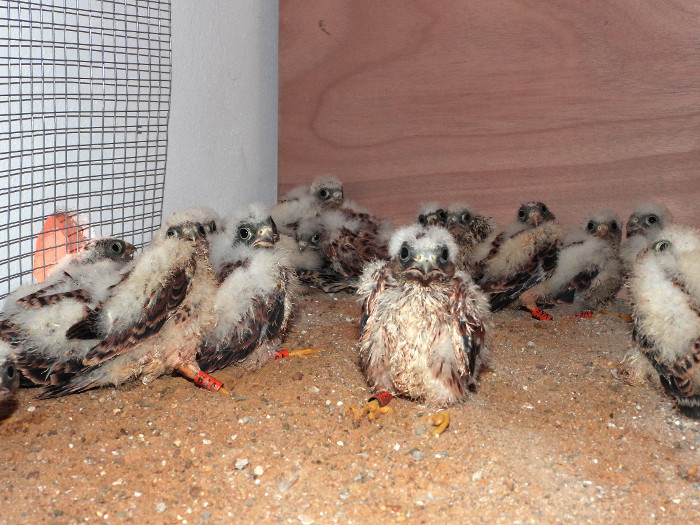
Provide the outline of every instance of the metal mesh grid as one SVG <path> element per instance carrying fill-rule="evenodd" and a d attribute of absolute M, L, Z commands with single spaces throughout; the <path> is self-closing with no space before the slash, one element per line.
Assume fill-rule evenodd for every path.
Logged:
<path fill-rule="evenodd" d="M 90 226 L 87 236 L 112 235 L 142 247 L 160 224 L 165 172 L 171 74 L 170 37 L 170 0 L 67 0 L 7 1 L 0 3 L 0 298 L 31 277 L 36 237 L 41 232 L 45 219 L 53 214 L 67 211 L 80 213 L 81 222 Z"/>

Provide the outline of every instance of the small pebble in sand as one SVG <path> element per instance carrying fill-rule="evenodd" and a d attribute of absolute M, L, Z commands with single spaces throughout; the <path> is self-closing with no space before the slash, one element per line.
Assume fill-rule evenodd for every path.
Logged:
<path fill-rule="evenodd" d="M 243 459 L 237 460 L 234 465 L 236 469 L 237 470 L 241 470 L 245 468 L 248 464 L 249 462 L 250 461 L 246 458 Z"/>
<path fill-rule="evenodd" d="M 412 449 L 409 453 L 410 456 L 416 461 L 420 461 L 426 458 L 426 454 L 421 451 L 417 449 Z"/>

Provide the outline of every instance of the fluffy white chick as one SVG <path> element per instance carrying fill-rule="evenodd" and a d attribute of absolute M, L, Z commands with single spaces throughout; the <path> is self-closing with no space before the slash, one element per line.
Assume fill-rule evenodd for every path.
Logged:
<path fill-rule="evenodd" d="M 414 223 L 424 226 L 445 226 L 447 221 L 447 210 L 441 203 L 434 201 L 421 204 L 416 215 Z"/>
<path fill-rule="evenodd" d="M 626 225 L 625 239 L 620 248 L 620 252 L 624 267 L 625 274 L 629 275 L 636 261 L 637 255 L 648 246 L 650 241 L 654 239 L 663 228 L 673 223 L 673 218 L 669 209 L 665 206 L 659 203 L 647 202 L 642 202 L 637 205 L 632 212 Z"/>
<path fill-rule="evenodd" d="M 343 203 L 343 186 L 341 181 L 334 177 L 328 176 L 318 176 L 310 186 L 300 186 L 293 189 L 283 197 L 277 205 L 270 209 L 270 213 L 280 232 L 289 235 L 294 236 L 300 222 L 306 217 L 313 217 L 325 210 L 339 208 Z"/>
<path fill-rule="evenodd" d="M 214 300 L 215 326 L 206 336 L 197 354 L 197 361 L 201 369 L 208 372 L 234 364 L 257 368 L 269 360 L 273 353 L 270 341 L 283 335 L 292 312 L 293 302 L 292 290 L 297 281 L 286 249 L 279 244 L 279 234 L 267 208 L 256 202 L 234 213 L 225 220 L 225 231 L 212 245 L 212 260 L 220 283 Z"/>
<path fill-rule="evenodd" d="M 538 289 L 539 296 L 538 303 L 545 308 L 552 304 L 572 312 L 579 312 L 593 310 L 612 299 L 622 285 L 622 264 L 619 254 L 619 246 L 622 233 L 621 222 L 616 213 L 610 210 L 599 210 L 586 217 L 581 228 L 576 229 L 566 236 L 559 253 L 556 269 L 551 276 Z"/>
<path fill-rule="evenodd" d="M 135 250 L 130 243 L 114 238 L 99 238 L 88 241 L 79 252 L 65 257 L 43 283 L 23 285 L 13 291 L 4 301 L 0 324 L 0 338 L 8 342 L 14 349 L 16 366 L 25 379 L 35 384 L 49 384 L 65 373 L 70 373 L 80 366 L 77 360 L 99 341 L 98 335 L 90 341 L 67 338 L 66 332 L 70 327 L 103 302 L 109 295 L 113 287 L 123 280 Z"/>
<path fill-rule="evenodd" d="M 357 279 L 362 272 L 365 264 L 377 259 L 388 259 L 387 246 L 372 232 L 364 229 L 360 219 L 350 218 L 340 210 L 334 210 L 323 213 L 318 217 L 305 219 L 300 225 L 297 240 L 300 246 L 317 251 L 321 256 L 323 261 L 321 267 L 326 280 L 330 282 L 344 283 L 351 288 L 355 287 Z"/>
<path fill-rule="evenodd" d="M 675 399 L 677 407 L 682 414 L 695 419 L 700 419 L 700 232 L 692 227 L 672 225 L 661 230 L 656 240 L 639 255 L 630 279 L 629 287 L 633 302 L 634 336 L 639 352 L 645 356 L 653 366 L 666 392 Z"/>
<path fill-rule="evenodd" d="M 467 273 L 456 270 L 454 261 L 458 251 L 451 236 L 443 227 L 413 225 L 397 230 L 391 240 L 389 249 L 390 261 L 377 261 L 367 266 L 361 278 L 358 293 L 362 300 L 362 314 L 360 340 L 360 361 L 362 370 L 371 389 L 376 393 L 386 392 L 426 403 L 434 408 L 441 408 L 464 400 L 469 390 L 476 388 L 477 377 L 487 355 L 486 340 L 486 324 L 490 313 L 487 298 Z M 368 412 L 376 417 L 377 403 L 372 399 L 358 417 Z M 436 433 L 443 431 L 449 420 L 435 421 L 439 425 Z"/>
<path fill-rule="evenodd" d="M 528 293 L 530 289 L 547 279 L 556 268 L 559 248 L 561 243 L 562 231 L 551 211 L 542 202 L 527 202 L 520 207 L 516 219 L 501 229 L 496 231 L 485 241 L 478 246 L 475 256 L 478 264 L 474 274 L 478 283 L 488 296 L 493 311 L 497 311 L 506 307 L 517 300 L 538 318 L 548 320 L 552 317 L 541 311 L 536 305 L 536 294 Z"/>
<path fill-rule="evenodd" d="M 487 240 L 496 228 L 496 222 L 491 218 L 477 213 L 467 204 L 458 202 L 450 205 L 447 210 L 447 217 L 445 225 L 454 238 L 459 250 L 455 261 L 458 269 L 469 272 L 471 274 L 478 270 L 478 262 L 476 258 L 476 247 Z"/>
<path fill-rule="evenodd" d="M 114 287 L 109 297 L 95 310 L 68 330 L 67 337 L 91 338 L 98 334 L 102 339 L 81 358 L 82 370 L 47 387 L 41 396 L 46 397 L 71 394 L 95 387 L 120 384 L 138 378 L 145 384 L 162 375 L 177 371 L 206 388 L 218 391 L 222 384 L 201 371 L 196 363 L 196 354 L 203 340 L 204 334 L 210 332 L 215 321 L 213 303 L 217 283 L 211 264 L 205 225 L 191 221 L 189 213 L 176 212 L 164 224 L 138 258 L 124 280 Z"/>

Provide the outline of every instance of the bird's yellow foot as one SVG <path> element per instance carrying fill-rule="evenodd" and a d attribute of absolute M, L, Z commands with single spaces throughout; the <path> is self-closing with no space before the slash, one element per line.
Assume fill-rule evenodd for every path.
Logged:
<path fill-rule="evenodd" d="M 210 375 L 202 371 L 197 367 L 193 365 L 183 365 L 177 370 L 185 377 L 193 381 L 195 385 L 210 391 L 219 392 L 223 394 L 230 395 L 230 393 L 227 389 L 223 387 L 223 383 Z"/>
<path fill-rule="evenodd" d="M 273 359 L 274 360 L 282 359 L 288 357 L 298 357 L 305 358 L 310 356 L 312 357 L 316 357 L 318 352 L 322 351 L 322 349 L 305 348 L 303 349 L 291 350 L 284 349 L 279 351 L 274 354 Z"/>
<path fill-rule="evenodd" d="M 387 406 L 393 397 L 391 393 L 386 391 L 382 391 L 372 396 L 364 406 L 360 409 L 351 408 L 351 407 L 346 408 L 346 413 L 352 413 L 356 421 L 361 421 L 365 416 L 374 423 L 379 415 L 394 412 L 391 407 Z"/>
<path fill-rule="evenodd" d="M 596 316 L 605 314 L 612 315 L 619 317 L 621 319 L 626 322 L 632 322 L 633 319 L 631 315 L 613 311 L 603 309 L 599 311 L 599 312 Z"/>
<path fill-rule="evenodd" d="M 554 318 L 551 315 L 542 309 L 538 307 L 534 307 L 534 308 L 530 310 L 532 317 L 544 321 L 550 321 Z"/>
<path fill-rule="evenodd" d="M 425 420 L 430 420 L 432 424 L 435 428 L 430 432 L 435 436 L 439 436 L 446 430 L 449 425 L 450 421 L 450 413 L 446 410 L 440 410 L 433 414 L 425 416 L 420 419 Z"/>

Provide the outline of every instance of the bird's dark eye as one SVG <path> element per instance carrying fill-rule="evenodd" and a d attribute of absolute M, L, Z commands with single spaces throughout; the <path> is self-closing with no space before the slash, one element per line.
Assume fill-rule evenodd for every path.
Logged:
<path fill-rule="evenodd" d="M 647 219 L 648 224 L 652 225 L 658 222 L 658 217 L 654 215 L 650 215 Z"/>
<path fill-rule="evenodd" d="M 443 222 L 447 220 L 447 215 L 446 211 L 440 209 L 440 210 L 437 211 L 437 215 L 440 221 L 444 221 Z"/>
<path fill-rule="evenodd" d="M 319 192 L 318 194 L 321 199 L 325 200 L 329 198 L 330 197 L 330 193 L 328 189 L 322 188 Z"/>
<path fill-rule="evenodd" d="M 198 231 L 201 236 L 206 238 L 206 229 L 201 225 L 198 226 Z"/>
<path fill-rule="evenodd" d="M 526 218 L 526 212 L 524 208 L 520 208 L 519 212 L 518 213 L 518 217 L 521 221 L 522 220 Z"/>
<path fill-rule="evenodd" d="M 410 256 L 410 252 L 407 246 L 405 245 L 403 246 L 402 246 L 399 253 L 399 257 L 401 261 L 406 261 L 408 260 Z"/>
<path fill-rule="evenodd" d="M 252 235 L 252 231 L 248 228 L 244 227 L 239 229 L 239 236 L 242 240 L 246 240 L 250 239 Z"/>
<path fill-rule="evenodd" d="M 313 244 L 317 244 L 320 242 L 321 238 L 321 233 L 317 232 L 311 238 L 311 243 Z"/>
<path fill-rule="evenodd" d="M 7 378 L 11 380 L 14 379 L 16 371 L 14 366 L 13 365 L 9 365 L 6 369 L 5 374 Z"/>
<path fill-rule="evenodd" d="M 541 207 L 541 213 L 544 214 L 548 213 L 548 209 L 546 205 L 542 204 Z"/>
<path fill-rule="evenodd" d="M 593 221 L 589 221 L 587 225 L 587 227 L 588 231 L 593 232 L 595 228 L 595 224 Z"/>
<path fill-rule="evenodd" d="M 209 225 L 209 229 L 211 233 L 215 233 L 217 230 L 216 222 L 215 221 L 211 221 L 211 222 Z"/>
<path fill-rule="evenodd" d="M 166 236 L 169 237 L 177 237 L 178 235 L 178 233 L 176 229 L 174 228 L 169 228 L 166 233 Z"/>
<path fill-rule="evenodd" d="M 426 218 L 424 215 L 420 215 L 418 218 L 418 220 L 421 226 L 426 226 L 427 222 Z"/>
<path fill-rule="evenodd" d="M 444 263 L 448 261 L 449 257 L 449 251 L 447 248 L 443 248 L 443 249 L 440 256 L 440 260 Z"/>
<path fill-rule="evenodd" d="M 619 227 L 620 226 L 616 223 L 618 222 L 612 222 L 610 226 L 611 231 L 617 231 Z"/>
<path fill-rule="evenodd" d="M 656 242 L 653 247 L 654 251 L 661 252 L 669 250 L 671 248 L 671 244 L 669 241 L 665 240 L 661 240 L 661 241 Z"/>
<path fill-rule="evenodd" d="M 468 223 L 471 219 L 471 214 L 466 212 L 462 214 L 460 218 L 460 222 L 461 222 L 464 224 Z"/>
<path fill-rule="evenodd" d="M 115 242 L 110 245 L 110 251 L 113 253 L 118 254 L 122 252 L 123 251 L 123 247 L 121 243 Z"/>

